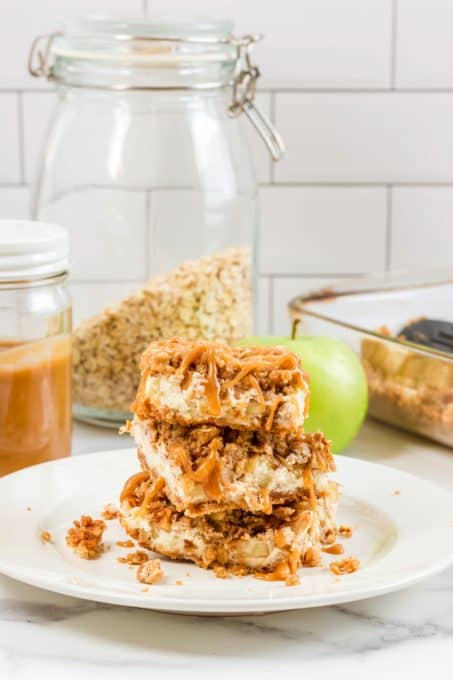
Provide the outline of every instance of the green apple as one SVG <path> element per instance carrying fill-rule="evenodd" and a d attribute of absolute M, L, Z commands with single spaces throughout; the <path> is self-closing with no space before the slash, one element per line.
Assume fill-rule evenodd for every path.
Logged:
<path fill-rule="evenodd" d="M 303 336 L 295 338 L 272 336 L 265 337 L 250 337 L 240 343 L 247 345 L 283 345 L 300 356 L 303 369 L 310 375 L 310 399 L 309 416 L 305 419 L 304 428 L 306 432 L 314 432 L 320 430 L 327 438 L 332 440 L 332 448 L 335 453 L 341 452 L 356 435 L 366 415 L 368 399 L 367 381 L 361 364 L 355 353 L 344 343 L 329 337 L 321 337 Z"/>

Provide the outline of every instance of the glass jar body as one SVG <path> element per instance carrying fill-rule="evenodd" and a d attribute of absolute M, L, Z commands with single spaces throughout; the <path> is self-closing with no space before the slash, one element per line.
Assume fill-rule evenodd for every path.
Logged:
<path fill-rule="evenodd" d="M 176 335 L 196 339 L 235 341 L 251 333 L 253 325 L 253 297 L 258 215 L 257 188 L 242 119 L 228 117 L 229 89 L 207 90 L 121 90 L 60 86 L 58 105 L 45 150 L 34 201 L 34 215 L 40 219 L 60 223 L 70 229 L 73 279 L 95 283 L 105 281 L 147 281 L 150 288 L 158 286 L 162 294 L 160 302 L 152 307 L 156 315 L 154 329 L 148 323 L 138 342 L 136 332 L 124 336 L 125 344 L 135 340 L 137 356 L 150 340 Z M 77 416 L 100 422 L 115 422 L 124 418 L 138 380 L 135 356 L 130 369 L 121 365 L 96 375 L 99 368 L 85 356 L 82 378 L 75 366 L 75 399 Z M 118 390 L 118 370 L 136 370 L 129 389 Z M 169 287 L 179 285 L 181 289 L 168 292 Z M 165 285 L 170 301 L 162 293 Z M 85 342 L 83 352 L 90 352 Z"/>
<path fill-rule="evenodd" d="M 65 282 L 66 276 L 60 275 L 45 280 L 16 283 L 0 282 L 0 474 L 7 474 L 15 470 L 42 462 L 71 455 L 71 303 Z"/>

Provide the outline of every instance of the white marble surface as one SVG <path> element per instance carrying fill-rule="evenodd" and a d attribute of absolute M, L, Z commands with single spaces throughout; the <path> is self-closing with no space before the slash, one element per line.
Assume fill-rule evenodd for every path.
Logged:
<path fill-rule="evenodd" d="M 277 677 L 285 670 L 292 671 L 294 678 L 352 678 L 421 678 L 432 672 L 439 678 L 452 678 L 451 653 L 453 641 L 453 568 L 443 574 L 405 591 L 349 605 L 273 615 L 220 618 L 179 616 L 103 605 L 51 594 L 0 576 L 0 680 L 103 679 L 188 678 L 237 676 L 255 678 Z M 347 454 L 380 462 L 421 475 L 453 491 L 453 452 L 368 422 Z M 125 440 L 106 430 L 76 424 L 75 428 L 74 453 L 79 454 L 127 445 Z"/>

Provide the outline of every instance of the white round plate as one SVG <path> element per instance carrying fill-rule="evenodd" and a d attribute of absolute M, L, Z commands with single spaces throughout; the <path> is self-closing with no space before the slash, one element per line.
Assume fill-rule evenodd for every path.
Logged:
<path fill-rule="evenodd" d="M 136 579 L 134 570 L 116 560 L 129 551 L 116 546 L 116 541 L 127 538 L 116 520 L 108 522 L 105 537 L 109 550 L 95 561 L 79 559 L 65 544 L 65 534 L 72 521 L 84 513 L 98 518 L 105 504 L 116 501 L 125 479 L 138 470 L 135 452 L 129 449 L 103 452 L 65 459 L 32 467 L 0 479 L 0 572 L 23 582 L 52 591 L 90 600 L 174 612 L 200 614 L 237 614 L 270 612 L 328 605 L 371 597 L 402 588 L 440 571 L 453 562 L 453 496 L 423 480 L 391 468 L 337 455 L 337 477 L 343 486 L 338 522 L 354 526 L 353 538 L 343 540 L 345 555 L 358 557 L 362 567 L 353 574 L 337 577 L 328 569 L 329 562 L 339 558 L 325 553 L 325 567 L 300 569 L 301 585 L 289 587 L 280 582 L 263 582 L 250 577 L 221 580 L 213 574 L 186 563 L 162 560 L 166 577 L 164 582 L 146 589 Z M 40 538 L 41 531 L 50 531 L 54 542 L 45 544 Z"/>

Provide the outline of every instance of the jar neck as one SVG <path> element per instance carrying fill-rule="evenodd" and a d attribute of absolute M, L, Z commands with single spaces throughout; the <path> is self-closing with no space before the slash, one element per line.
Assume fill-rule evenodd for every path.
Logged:
<path fill-rule="evenodd" d="M 18 280 L 9 279 L 7 280 L 0 280 L 0 290 L 6 290 L 21 289 L 42 287 L 47 286 L 60 285 L 66 282 L 68 278 L 68 271 L 59 272 L 50 276 Z"/>
<path fill-rule="evenodd" d="M 235 70 L 235 64 L 230 61 L 207 60 L 201 61 L 194 60 L 176 64 L 143 65 L 124 62 L 118 63 L 107 60 L 59 57 L 55 61 L 52 70 L 52 78 L 59 83 L 72 87 L 99 89 L 119 91 L 138 90 L 194 90 L 198 91 L 222 89 L 233 83 Z"/>

